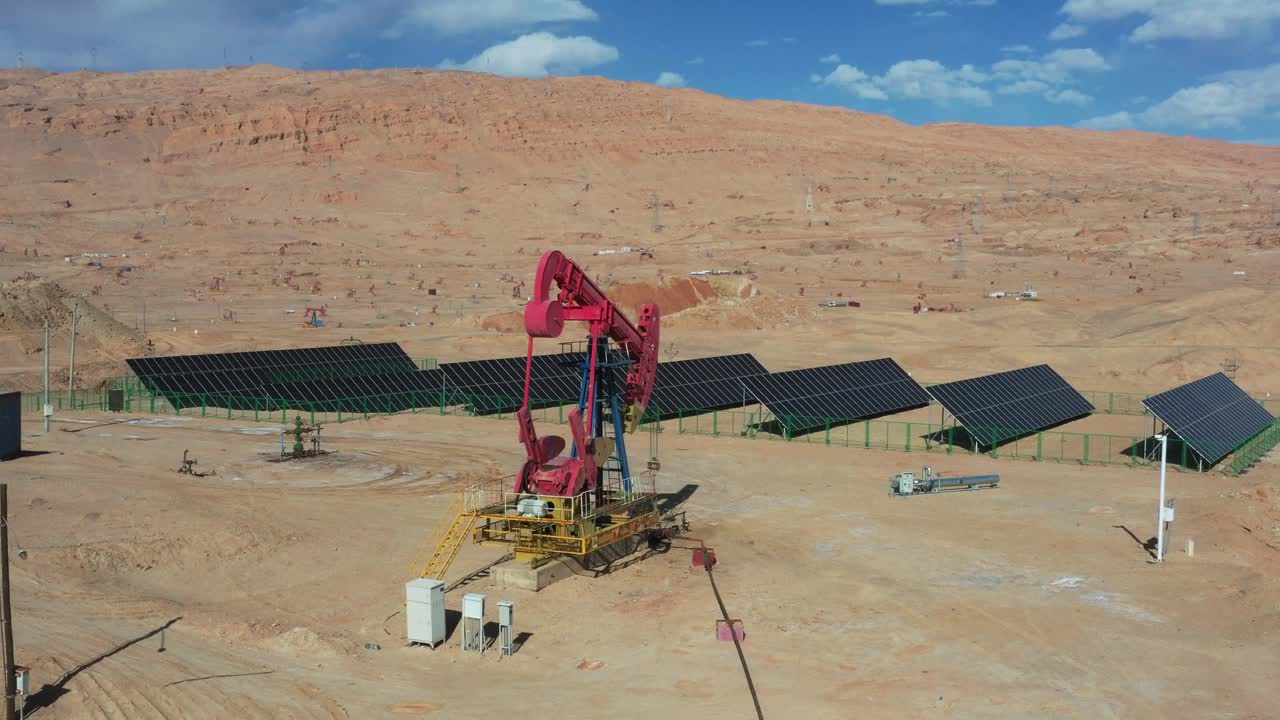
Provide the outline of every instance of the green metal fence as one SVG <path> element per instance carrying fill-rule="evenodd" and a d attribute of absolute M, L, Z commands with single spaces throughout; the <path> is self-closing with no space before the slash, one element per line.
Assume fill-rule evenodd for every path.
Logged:
<path fill-rule="evenodd" d="M 1139 466 L 1149 464 L 1156 454 L 1147 437 L 1093 433 L 966 428 L 952 424 L 875 420 L 852 422 L 843 419 L 790 416 L 779 418 L 769 413 L 749 410 L 706 411 L 697 409 L 683 411 L 665 423 L 680 433 L 718 437 L 745 437 L 850 447 L 945 454 L 973 452 L 974 437 L 985 453 L 992 456 L 1095 465 Z M 119 391 L 122 410 L 126 413 L 207 417 L 285 423 L 297 415 L 312 424 L 339 423 L 379 415 L 400 413 L 508 417 L 522 404 L 522 397 L 462 393 L 455 390 L 423 391 L 319 401 L 243 397 L 239 395 L 152 393 L 134 378 L 119 378 L 98 389 L 50 392 L 50 402 L 56 410 L 108 410 L 111 391 Z M 1280 442 L 1280 420 L 1268 429 L 1234 449 L 1230 464 L 1222 467 L 1223 472 L 1242 473 Z M 531 399 L 533 417 L 540 422 L 566 423 L 569 408 L 559 400 L 543 400 Z M 1101 411 L 1128 415 L 1143 395 L 1131 393 L 1106 393 L 1107 406 L 1094 401 Z M 1196 456 L 1184 442 L 1171 445 L 1170 463 L 1195 469 Z M 41 393 L 23 393 L 23 411 L 39 414 L 43 403 Z"/>
<path fill-rule="evenodd" d="M 1280 419 L 1265 430 L 1236 449 L 1232 460 L 1231 469 L 1233 473 L 1241 473 L 1248 469 L 1251 465 L 1280 443 Z"/>
<path fill-rule="evenodd" d="M 975 429 L 935 423 L 885 420 L 850 421 L 834 418 L 792 417 L 777 418 L 768 413 L 741 410 L 712 412 L 688 411 L 671 421 L 679 433 L 720 437 L 743 437 L 860 448 L 945 454 L 977 452 L 975 446 L 992 457 L 1018 458 L 1038 461 L 1071 462 L 1087 465 L 1140 466 L 1151 465 L 1159 447 L 1146 436 L 989 428 Z M 1236 448 L 1232 462 L 1222 470 L 1234 474 L 1242 473 L 1254 462 L 1280 442 L 1280 420 L 1272 427 Z M 1176 442 L 1171 445 L 1169 463 L 1189 469 L 1198 469 L 1198 458 L 1186 443 Z"/>

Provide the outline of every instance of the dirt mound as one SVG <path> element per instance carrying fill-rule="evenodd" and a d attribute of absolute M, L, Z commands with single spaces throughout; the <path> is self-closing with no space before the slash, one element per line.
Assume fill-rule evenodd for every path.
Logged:
<path fill-rule="evenodd" d="M 74 307 L 79 304 L 80 318 L 77 329 L 77 337 L 82 340 L 104 340 L 141 342 L 143 338 L 140 332 L 121 323 L 86 299 L 77 297 L 69 293 L 56 283 L 42 282 L 38 283 L 7 283 L 0 286 L 0 333 L 28 336 L 43 332 L 44 322 L 48 319 L 51 332 L 70 330 Z"/>
<path fill-rule="evenodd" d="M 715 301 L 719 295 L 710 282 L 696 278 L 683 278 L 658 286 L 642 283 L 630 283 L 618 285 L 606 291 L 610 299 L 634 319 L 639 316 L 640 306 L 649 303 L 656 303 L 662 315 L 667 316 L 707 303 Z"/>

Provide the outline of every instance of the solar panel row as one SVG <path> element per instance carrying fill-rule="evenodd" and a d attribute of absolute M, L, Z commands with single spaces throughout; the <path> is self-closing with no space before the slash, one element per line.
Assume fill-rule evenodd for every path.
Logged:
<path fill-rule="evenodd" d="M 1211 466 L 1232 452 L 1240 445 L 1271 425 L 1276 419 L 1223 373 L 1217 373 L 1145 399 L 1143 403 L 1149 410 Z"/>
<path fill-rule="evenodd" d="M 290 406 L 312 408 L 329 412 L 396 412 L 409 409 L 444 405 L 443 373 L 437 369 L 410 372 L 268 385 L 264 389 L 263 399 L 280 400 Z"/>
<path fill-rule="evenodd" d="M 743 406 L 750 402 L 741 378 L 767 374 L 767 369 L 751 354 L 732 355 L 659 363 L 653 389 L 646 415 L 662 418 L 672 417 L 683 411 L 707 411 Z"/>
<path fill-rule="evenodd" d="M 242 370 L 268 370 L 271 377 L 280 377 L 279 381 L 298 380 L 334 372 L 346 372 L 348 376 L 355 374 L 370 374 L 367 370 L 378 370 L 382 372 L 411 371 L 417 367 L 397 342 L 332 346 L 315 348 L 140 358 L 127 360 L 127 364 L 144 383 L 150 378 L 177 375 L 199 375 L 218 372 Z"/>
<path fill-rule="evenodd" d="M 993 446 L 1010 439 L 1041 430 L 1091 413 L 1095 407 L 1048 365 L 1040 365 L 1031 367 L 932 386 L 927 390 L 949 412 L 960 421 L 978 446 Z"/>
<path fill-rule="evenodd" d="M 785 425 L 790 433 L 797 434 L 822 428 L 833 421 L 866 419 L 929 405 L 929 395 L 893 359 L 884 359 L 850 363 L 746 377 L 742 379 L 749 395 L 762 404 Z"/>

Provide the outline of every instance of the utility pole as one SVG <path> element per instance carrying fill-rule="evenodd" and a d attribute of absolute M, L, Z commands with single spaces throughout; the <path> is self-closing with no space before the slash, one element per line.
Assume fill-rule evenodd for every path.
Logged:
<path fill-rule="evenodd" d="M 72 406 L 74 407 L 75 389 L 75 361 L 76 337 L 79 317 L 78 312 L 78 300 L 73 307 L 73 315 L 71 329 L 71 338 L 68 387 L 70 393 Z"/>
<path fill-rule="evenodd" d="M 46 317 L 44 325 L 43 375 L 43 405 L 42 409 L 44 420 L 44 433 L 50 432 L 50 400 L 49 377 L 49 327 L 48 320 Z"/>
<path fill-rule="evenodd" d="M 16 720 L 16 690 L 15 661 L 12 628 L 7 517 L 8 513 L 7 484 L 0 483 L 0 624 L 2 628 L 4 651 L 5 694 L 4 711 L 4 720 Z"/>
<path fill-rule="evenodd" d="M 1159 508 L 1157 528 L 1157 544 L 1154 562 L 1159 563 L 1164 560 L 1164 548 L 1165 524 L 1168 514 L 1165 507 L 1167 454 L 1168 438 L 1167 434 L 1160 434 L 1155 437 L 1161 444 L 1161 468 L 1159 494 Z"/>

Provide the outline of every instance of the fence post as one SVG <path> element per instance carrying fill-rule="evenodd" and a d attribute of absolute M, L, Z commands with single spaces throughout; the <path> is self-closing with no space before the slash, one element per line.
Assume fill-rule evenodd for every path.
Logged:
<path fill-rule="evenodd" d="M 1138 455 L 1137 447 L 1138 443 L 1138 438 L 1132 438 L 1132 442 L 1130 446 L 1130 467 L 1136 467 L 1137 463 L 1136 459 Z"/>
<path fill-rule="evenodd" d="M 864 420 L 864 448 L 870 449 L 871 429 L 870 420 Z"/>
<path fill-rule="evenodd" d="M 1090 445 L 1089 440 L 1090 436 L 1087 434 L 1083 434 L 1083 461 L 1086 466 L 1090 463 L 1089 453 Z"/>
<path fill-rule="evenodd" d="M 207 417 L 207 402 L 206 395 L 202 393 L 200 397 L 201 397 L 201 417 Z"/>
<path fill-rule="evenodd" d="M 1037 443 L 1036 460 L 1040 462 L 1043 458 L 1043 439 L 1044 435 L 1043 431 L 1037 432 Z"/>
<path fill-rule="evenodd" d="M 718 411 L 712 411 L 712 436 L 717 438 L 719 434 L 718 429 Z"/>
<path fill-rule="evenodd" d="M 911 442 L 913 434 L 911 422 L 906 422 L 906 434 L 905 449 L 907 452 L 911 452 Z"/>
<path fill-rule="evenodd" d="M 946 454 L 950 456 L 953 452 L 954 446 L 954 432 L 955 426 L 947 427 L 947 441 Z"/>
<path fill-rule="evenodd" d="M 825 444 L 829 446 L 831 443 L 831 424 L 829 418 L 825 422 Z"/>

